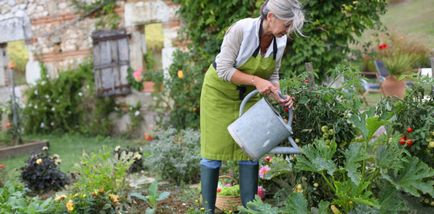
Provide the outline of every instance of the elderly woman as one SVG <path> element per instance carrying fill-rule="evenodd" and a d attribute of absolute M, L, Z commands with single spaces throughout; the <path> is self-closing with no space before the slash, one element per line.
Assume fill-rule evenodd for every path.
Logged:
<path fill-rule="evenodd" d="M 203 85 L 200 103 L 201 107 L 200 111 L 201 117 L 200 121 L 201 137 L 201 182 L 203 205 L 208 213 L 214 213 L 217 185 L 221 160 L 239 160 L 240 190 L 243 206 L 254 198 L 257 191 L 258 175 L 258 161 L 249 161 L 249 158 L 234 141 L 227 130 L 228 125 L 237 119 L 241 101 L 247 93 L 256 89 L 262 94 L 272 95 L 282 106 L 292 107 L 292 98 L 288 95 L 284 100 L 278 96 L 279 86 L 279 70 L 283 53 L 286 45 L 288 34 L 295 31 L 300 33 L 304 20 L 304 15 L 300 3 L 296 0 L 268 0 L 261 6 L 261 16 L 257 18 L 247 18 L 238 21 L 230 27 L 225 36 L 221 47 L 221 51 L 207 71 Z M 251 101 L 249 107 L 255 102 Z"/>

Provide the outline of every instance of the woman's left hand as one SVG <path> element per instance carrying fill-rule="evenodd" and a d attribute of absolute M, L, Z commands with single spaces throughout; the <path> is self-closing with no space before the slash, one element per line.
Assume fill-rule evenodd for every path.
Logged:
<path fill-rule="evenodd" d="M 277 92 L 275 93 L 274 94 L 275 98 L 279 103 L 282 107 L 283 106 L 287 108 L 291 108 L 292 107 L 294 102 L 294 98 L 288 95 L 283 95 L 284 98 L 281 98 Z"/>

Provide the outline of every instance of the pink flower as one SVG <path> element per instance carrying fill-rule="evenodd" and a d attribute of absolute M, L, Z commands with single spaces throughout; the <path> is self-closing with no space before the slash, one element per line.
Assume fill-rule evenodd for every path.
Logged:
<path fill-rule="evenodd" d="M 259 177 L 262 179 L 264 179 L 265 174 L 269 172 L 271 169 L 270 167 L 266 165 L 267 166 L 262 166 L 259 170 Z"/>
<path fill-rule="evenodd" d="M 142 68 L 137 69 L 135 72 L 134 70 L 133 76 L 136 81 L 139 82 L 142 80 Z"/>
<path fill-rule="evenodd" d="M 270 163 L 272 162 L 272 157 L 270 156 L 266 156 L 264 159 L 265 162 Z"/>
<path fill-rule="evenodd" d="M 258 196 L 262 199 L 264 199 L 265 195 L 265 190 L 262 186 L 258 186 L 257 193 Z"/>

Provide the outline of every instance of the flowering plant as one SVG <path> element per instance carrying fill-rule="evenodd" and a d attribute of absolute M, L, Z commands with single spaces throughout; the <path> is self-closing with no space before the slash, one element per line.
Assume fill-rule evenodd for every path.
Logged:
<path fill-rule="evenodd" d="M 140 68 L 134 71 L 130 66 L 127 71 L 127 80 L 129 84 L 130 84 L 132 88 L 138 91 L 142 91 L 143 89 L 143 84 L 142 80 L 143 80 L 142 72 L 142 68 Z"/>
<path fill-rule="evenodd" d="M 58 165 L 62 162 L 58 155 L 48 156 L 48 148 L 44 147 L 41 153 L 32 155 L 27 162 L 25 166 L 21 168 L 21 179 L 27 187 L 33 191 L 41 193 L 46 192 L 52 190 L 56 191 L 59 190 L 69 183 L 69 179 L 67 175 L 58 169 Z"/>
<path fill-rule="evenodd" d="M 417 41 L 410 40 L 402 36 L 393 34 L 383 39 L 388 42 L 380 43 L 377 48 L 376 54 L 376 58 L 382 60 L 387 68 L 390 74 L 393 76 L 399 77 L 403 75 L 407 75 L 412 73 L 412 69 L 426 64 L 427 62 L 429 51 L 425 46 Z"/>
<path fill-rule="evenodd" d="M 144 169 L 143 161 L 142 156 L 143 151 L 141 147 L 133 147 L 121 148 L 119 145 L 115 147 L 114 152 L 114 156 L 115 160 L 121 161 L 128 162 L 132 160 L 133 162 L 128 170 L 129 173 L 132 173 L 139 172 Z"/>

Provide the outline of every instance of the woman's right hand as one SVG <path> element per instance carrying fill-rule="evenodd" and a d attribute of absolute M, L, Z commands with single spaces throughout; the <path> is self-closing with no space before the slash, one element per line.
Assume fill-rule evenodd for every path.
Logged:
<path fill-rule="evenodd" d="M 256 76 L 255 75 L 254 84 L 254 85 L 259 92 L 260 94 L 267 95 L 271 93 L 277 93 L 278 88 L 269 81 Z"/>

